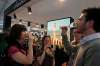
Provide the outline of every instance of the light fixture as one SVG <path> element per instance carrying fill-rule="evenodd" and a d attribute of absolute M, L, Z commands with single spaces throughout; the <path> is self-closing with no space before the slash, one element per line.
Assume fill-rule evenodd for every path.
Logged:
<path fill-rule="evenodd" d="M 27 26 L 28 26 L 32 25 L 30 23 L 32 22 L 28 21 Z"/>
<path fill-rule="evenodd" d="M 22 24 L 22 19 L 20 19 L 18 24 Z"/>
<path fill-rule="evenodd" d="M 40 27 L 38 24 L 34 25 L 38 28 Z"/>
<path fill-rule="evenodd" d="M 32 13 L 31 7 L 27 7 L 28 13 L 30 16 Z"/>
<path fill-rule="evenodd" d="M 14 20 L 15 19 L 17 18 L 17 17 L 15 13 L 13 15 Z"/>
<path fill-rule="evenodd" d="M 44 28 L 44 24 L 41 24 L 41 28 Z"/>
<path fill-rule="evenodd" d="M 66 0 L 59 0 L 60 2 L 64 2 Z"/>

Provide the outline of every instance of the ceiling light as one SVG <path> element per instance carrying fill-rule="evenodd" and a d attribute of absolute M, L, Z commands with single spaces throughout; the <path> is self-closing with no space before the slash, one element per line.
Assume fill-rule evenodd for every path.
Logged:
<path fill-rule="evenodd" d="M 28 21 L 27 26 L 28 26 L 32 25 L 30 23 L 32 22 Z"/>
<path fill-rule="evenodd" d="M 60 2 L 64 2 L 66 0 L 59 0 Z"/>
<path fill-rule="evenodd" d="M 32 13 L 31 7 L 27 7 L 28 13 L 30 16 Z"/>
<path fill-rule="evenodd" d="M 31 12 L 27 13 L 30 15 L 33 13 Z"/>
<path fill-rule="evenodd" d="M 20 19 L 18 24 L 22 24 L 22 19 Z"/>
<path fill-rule="evenodd" d="M 15 13 L 13 15 L 14 19 L 18 18 L 17 17 Z"/>
<path fill-rule="evenodd" d="M 22 24 L 22 22 L 17 23 L 20 24 Z"/>
<path fill-rule="evenodd" d="M 37 24 L 38 25 L 34 25 L 38 28 L 41 27 Z"/>

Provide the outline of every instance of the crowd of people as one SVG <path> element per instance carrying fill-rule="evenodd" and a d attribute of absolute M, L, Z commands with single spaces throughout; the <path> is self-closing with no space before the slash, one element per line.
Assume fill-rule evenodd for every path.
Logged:
<path fill-rule="evenodd" d="M 62 30 L 62 44 L 64 44 L 64 47 L 60 48 L 56 45 L 53 45 L 51 41 L 51 37 L 47 35 L 44 36 L 41 41 L 42 47 L 40 51 L 41 51 L 41 55 L 37 56 L 36 55 L 36 51 L 32 50 L 34 49 L 34 45 L 35 43 L 33 39 L 32 34 L 31 32 L 27 32 L 27 30 L 25 26 L 20 24 L 16 24 L 12 26 L 9 33 L 6 37 L 6 39 L 5 39 L 8 45 L 6 49 L 5 48 L 6 56 L 6 60 L 0 60 L 0 66 L 100 66 L 99 59 L 100 61 L 100 26 L 99 28 L 100 22 L 100 8 L 88 8 L 83 10 L 82 11 L 80 17 L 76 20 L 75 24 L 77 24 L 77 27 L 73 28 L 74 40 L 70 42 L 68 41 L 67 34 L 67 29 Z M 25 45 L 27 46 L 24 46 Z"/>

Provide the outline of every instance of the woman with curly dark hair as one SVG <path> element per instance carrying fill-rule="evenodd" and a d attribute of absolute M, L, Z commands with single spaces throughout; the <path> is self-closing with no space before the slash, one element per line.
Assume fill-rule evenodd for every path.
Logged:
<path fill-rule="evenodd" d="M 50 36 L 44 36 L 42 39 L 43 51 L 42 55 L 41 56 L 39 62 L 40 60 L 40 65 L 43 66 L 55 66 L 52 64 L 54 64 L 53 60 L 54 62 L 54 56 L 53 49 L 51 44 L 51 40 Z"/>
<path fill-rule="evenodd" d="M 12 26 L 9 36 L 8 43 L 7 52 L 8 58 L 9 58 L 7 63 L 6 66 L 25 66 L 23 65 L 27 66 L 28 64 L 32 64 L 33 58 L 33 46 L 32 48 L 33 42 L 32 35 L 29 31 L 29 33 L 25 31 L 27 30 L 25 26 L 20 24 L 16 24 Z M 23 48 L 24 43 L 25 45 L 25 39 L 27 35 L 28 41 L 28 48 L 27 49 Z"/>

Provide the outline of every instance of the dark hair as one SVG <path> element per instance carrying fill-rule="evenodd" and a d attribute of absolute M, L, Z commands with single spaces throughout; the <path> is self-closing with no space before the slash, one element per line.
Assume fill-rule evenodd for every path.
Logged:
<path fill-rule="evenodd" d="M 16 24 L 12 26 L 9 37 L 11 43 L 12 42 L 18 40 L 20 38 L 21 32 L 26 31 L 26 27 L 24 25 L 18 24 Z"/>
<path fill-rule="evenodd" d="M 84 15 L 85 13 L 85 22 L 90 21 L 88 20 L 93 20 L 94 22 L 93 28 L 96 32 L 100 32 L 100 8 L 86 8 L 88 9 L 84 9 L 82 12 Z"/>
<path fill-rule="evenodd" d="M 42 48 L 44 48 L 44 42 L 47 37 L 50 38 L 50 36 L 47 36 L 47 35 L 43 37 L 42 40 Z"/>
<path fill-rule="evenodd" d="M 9 47 L 13 46 L 13 45 L 17 47 L 17 48 L 21 48 L 22 50 L 22 47 L 18 41 L 17 41 L 20 37 L 21 36 L 21 32 L 26 31 L 26 27 L 24 25 L 18 24 L 14 24 L 16 25 L 13 25 L 10 31 L 9 36 L 7 39 L 7 41 L 8 45 L 6 49 L 6 53 L 8 56 L 8 51 Z"/>
<path fill-rule="evenodd" d="M 48 38 L 46 37 L 50 38 L 50 36 L 44 36 L 42 39 L 42 44 L 44 42 L 45 38 Z"/>

